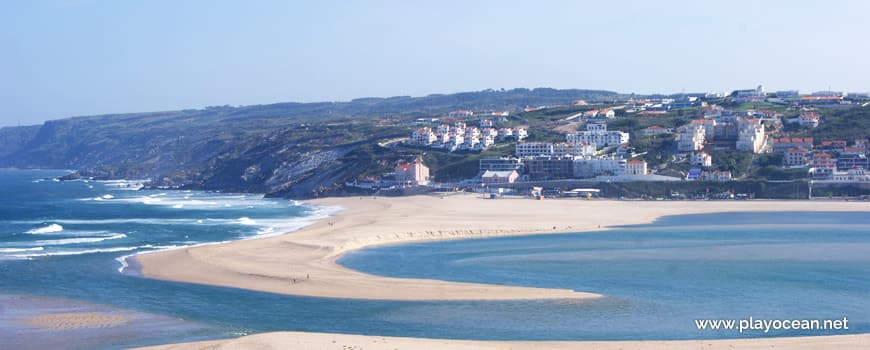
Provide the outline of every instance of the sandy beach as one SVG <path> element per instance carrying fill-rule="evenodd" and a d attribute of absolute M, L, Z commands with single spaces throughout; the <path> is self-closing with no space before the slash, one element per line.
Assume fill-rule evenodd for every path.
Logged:
<path fill-rule="evenodd" d="M 870 211 L 870 202 L 817 201 L 648 201 L 485 199 L 470 194 L 444 197 L 423 196 L 396 198 L 333 198 L 313 200 L 310 205 L 343 207 L 337 214 L 298 231 L 279 236 L 146 254 L 136 257 L 145 276 L 161 279 L 251 289 L 285 294 L 324 297 L 402 300 L 438 300 L 576 298 L 594 298 L 600 296 L 591 292 L 449 282 L 436 280 L 391 278 L 371 275 L 339 266 L 336 261 L 342 254 L 365 247 L 410 242 L 533 234 L 588 232 L 607 229 L 611 226 L 648 223 L 662 216 L 724 212 L 801 211 Z M 564 349 L 819 349 L 864 349 L 870 342 L 870 334 L 819 337 L 678 341 L 582 341 L 518 342 L 446 340 L 293 332 L 279 332 L 255 335 L 234 339 L 160 346 L 153 349 L 269 349 L 288 348 L 311 349 Z"/>
<path fill-rule="evenodd" d="M 297 349 L 354 350 L 476 350 L 485 349 L 536 350 L 546 349 L 563 350 L 699 350 L 752 350 L 763 349 L 804 350 L 827 349 L 850 350 L 864 350 L 870 342 L 870 334 L 819 337 L 804 337 L 714 340 L 660 341 L 480 341 L 410 338 L 320 333 L 281 332 L 247 336 L 235 339 L 186 343 L 149 347 L 141 350 L 225 350 L 248 349 Z"/>
<path fill-rule="evenodd" d="M 597 294 L 581 291 L 475 284 L 419 279 L 404 279 L 375 276 L 352 270 L 336 264 L 336 259 L 350 251 L 370 246 L 422 241 L 568 232 L 587 232 L 605 229 L 609 226 L 648 223 L 662 216 L 684 214 L 747 211 L 870 211 L 870 202 L 818 201 L 637 201 L 576 200 L 484 199 L 474 195 L 455 195 L 446 197 L 422 196 L 394 198 L 353 197 L 312 200 L 310 204 L 322 206 L 337 206 L 344 208 L 335 215 L 292 233 L 273 237 L 144 254 L 136 257 L 145 276 L 160 279 L 258 290 L 277 293 L 321 297 L 398 300 L 486 300 L 565 298 L 595 298 Z"/>

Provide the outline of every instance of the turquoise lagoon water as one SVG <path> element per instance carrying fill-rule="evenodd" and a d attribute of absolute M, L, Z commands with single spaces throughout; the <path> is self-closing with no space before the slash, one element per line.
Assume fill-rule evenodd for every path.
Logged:
<path fill-rule="evenodd" d="M 136 275 L 135 266 L 124 268 L 125 256 L 158 249 L 268 235 L 298 227 L 328 212 L 289 201 L 250 195 L 197 192 L 137 190 L 138 181 L 81 181 L 59 182 L 44 179 L 60 175 L 63 171 L 0 170 L 0 294 L 57 298 L 164 316 L 191 326 L 135 337 L 110 337 L 98 347 L 110 348 L 232 336 L 267 331 L 288 330 L 444 338 L 493 339 L 606 339 L 695 339 L 857 333 L 870 332 L 870 217 L 866 213 L 745 213 L 668 217 L 650 225 L 624 227 L 608 232 L 450 241 L 371 248 L 344 256 L 339 263 L 373 274 L 568 289 L 601 293 L 608 297 L 590 301 L 436 302 L 401 302 L 298 297 L 147 279 Z M 697 331 L 694 319 L 749 318 L 823 319 L 849 317 L 849 331 L 787 331 L 773 332 Z M 0 334 L 15 327 L 0 322 Z"/>

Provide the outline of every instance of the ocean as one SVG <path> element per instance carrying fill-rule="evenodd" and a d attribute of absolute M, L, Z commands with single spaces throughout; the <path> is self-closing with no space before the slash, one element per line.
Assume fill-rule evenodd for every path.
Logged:
<path fill-rule="evenodd" d="M 370 248 L 346 255 L 339 262 L 348 267 L 379 275 L 570 289 L 606 294 L 605 299 L 581 301 L 425 302 L 355 300 L 286 296 L 238 289 L 159 281 L 141 277 L 126 257 L 148 251 L 266 236 L 295 229 L 329 213 L 335 208 L 314 208 L 297 202 L 254 195 L 187 191 L 139 190 L 143 181 L 53 181 L 65 171 L 0 169 L 0 339 L 29 348 L 56 348 L 49 339 L 62 339 L 64 348 L 113 348 L 228 337 L 260 332 L 286 330 L 442 338 L 552 340 L 702 339 L 861 333 L 870 332 L 870 218 L 866 213 L 740 213 L 665 217 L 653 224 L 623 227 L 605 232 L 445 241 Z M 134 326 L 94 330 L 56 331 L 34 329 L 21 320 L 42 311 L 107 309 L 134 315 Z M 770 332 L 698 331 L 694 319 L 748 319 L 850 319 L 848 331 L 774 331 Z"/>

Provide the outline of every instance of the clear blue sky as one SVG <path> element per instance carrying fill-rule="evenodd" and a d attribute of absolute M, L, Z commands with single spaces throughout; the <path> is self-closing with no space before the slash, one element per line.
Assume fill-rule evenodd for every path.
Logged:
<path fill-rule="evenodd" d="M 292 101 L 329 101 L 371 96 L 421 95 L 496 88 L 537 87 L 608 89 L 623 92 L 727 91 L 764 84 L 767 89 L 870 91 L 870 1 L 465 1 L 171 1 L 113 1 L 57 0 L 3 2 L 0 22 L 0 126 L 32 123 L 77 115 L 198 108 L 208 105 L 242 105 Z"/>

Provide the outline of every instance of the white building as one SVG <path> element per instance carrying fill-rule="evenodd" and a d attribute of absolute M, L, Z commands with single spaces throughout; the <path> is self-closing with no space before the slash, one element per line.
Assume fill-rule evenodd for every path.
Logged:
<path fill-rule="evenodd" d="M 839 182 L 857 183 L 865 182 L 863 183 L 870 182 L 870 174 L 864 168 L 857 167 L 844 172 L 833 172 L 832 177 L 832 181 Z"/>
<path fill-rule="evenodd" d="M 573 165 L 573 175 L 577 178 L 584 178 L 593 177 L 601 175 L 624 175 L 626 168 L 626 159 L 614 159 L 602 158 L 600 159 L 575 159 Z"/>
<path fill-rule="evenodd" d="M 410 143 L 415 145 L 419 145 L 426 146 L 436 142 L 437 141 L 437 137 L 431 128 L 426 127 L 414 131 L 410 139 Z"/>
<path fill-rule="evenodd" d="M 518 158 L 549 157 L 563 157 L 567 156 L 591 158 L 595 153 L 595 145 L 591 144 L 577 143 L 556 143 L 534 142 L 518 143 L 515 152 Z"/>
<path fill-rule="evenodd" d="M 629 134 L 621 131 L 583 131 L 579 132 L 566 134 L 566 141 L 570 143 L 581 143 L 594 144 L 597 146 L 608 146 L 619 145 L 629 142 Z"/>
<path fill-rule="evenodd" d="M 647 167 L 647 162 L 643 160 L 634 159 L 626 162 L 625 167 L 625 175 L 647 175 L 648 172 Z"/>
<path fill-rule="evenodd" d="M 738 121 L 738 139 L 736 145 L 737 150 L 758 153 L 763 149 L 766 144 L 766 138 L 764 126 L 760 119 L 742 119 Z"/>
<path fill-rule="evenodd" d="M 516 170 L 506 171 L 500 171 L 486 170 L 481 176 L 481 182 L 485 184 L 498 184 L 513 183 L 518 179 L 519 175 Z"/>
<path fill-rule="evenodd" d="M 607 131 L 607 127 L 606 123 L 587 123 L 586 126 L 586 130 L 589 131 Z"/>
<path fill-rule="evenodd" d="M 712 157 L 708 154 L 704 152 L 696 152 L 691 155 L 690 160 L 690 164 L 692 165 L 704 167 L 712 167 Z"/>
<path fill-rule="evenodd" d="M 683 152 L 687 152 L 698 151 L 702 149 L 704 145 L 706 136 L 705 126 L 701 124 L 690 124 L 679 128 L 679 138 L 677 146 L 678 151 Z"/>
<path fill-rule="evenodd" d="M 798 122 L 801 126 L 814 128 L 819 126 L 820 119 L 819 115 L 813 112 L 807 112 L 799 115 Z"/>

